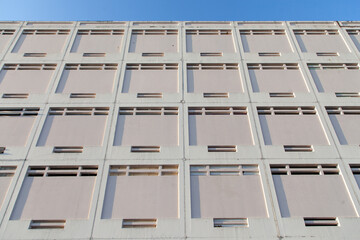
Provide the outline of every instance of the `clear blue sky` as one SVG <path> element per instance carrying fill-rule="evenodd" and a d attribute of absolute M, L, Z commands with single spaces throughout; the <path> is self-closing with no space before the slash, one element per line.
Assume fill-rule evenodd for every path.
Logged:
<path fill-rule="evenodd" d="M 145 20 L 149 21 L 172 20 L 205 20 L 209 21 L 226 20 L 246 20 L 250 21 L 259 20 L 349 20 L 351 21 L 360 20 L 360 0 L 266 0 L 153 0 L 0 0 L 0 20 L 50 20 L 54 21 L 81 20 L 121 20 L 140 21 Z"/>

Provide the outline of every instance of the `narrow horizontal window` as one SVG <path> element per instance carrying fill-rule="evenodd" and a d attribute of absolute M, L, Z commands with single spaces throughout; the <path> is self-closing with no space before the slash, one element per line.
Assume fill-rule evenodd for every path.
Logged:
<path fill-rule="evenodd" d="M 214 227 L 220 228 L 229 227 L 249 227 L 248 219 L 246 218 L 214 218 L 213 221 Z"/>
<path fill-rule="evenodd" d="M 325 107 L 329 115 L 359 115 L 360 113 L 360 106 L 328 106 L 330 107 Z"/>
<path fill-rule="evenodd" d="M 231 176 L 252 175 L 259 175 L 259 170 L 258 165 L 246 164 L 242 164 L 244 165 L 192 165 L 190 168 L 190 175 L 193 176 L 200 176 L 198 175 L 207 176 L 220 176 L 218 175 Z"/>
<path fill-rule="evenodd" d="M 37 116 L 40 109 L 41 108 L 33 107 L 29 107 L 25 108 L 0 108 L 0 117 L 3 116 Z"/>
<path fill-rule="evenodd" d="M 284 145 L 284 151 L 287 152 L 313 152 L 314 150 L 312 146 L 313 145 Z"/>
<path fill-rule="evenodd" d="M 57 65 L 58 64 L 6 64 L 3 66 L 3 70 L 55 70 Z"/>
<path fill-rule="evenodd" d="M 27 175 L 29 177 L 78 177 L 93 176 L 97 176 L 98 170 L 98 166 L 94 165 L 80 165 L 82 166 L 74 165 L 56 165 L 52 166 L 31 166 L 28 168 Z"/>
<path fill-rule="evenodd" d="M 204 63 L 202 64 L 187 64 L 187 70 L 237 70 L 239 69 L 239 65 L 236 63 Z"/>
<path fill-rule="evenodd" d="M 322 217 L 318 217 L 316 218 L 304 218 L 304 222 L 306 227 L 326 227 L 335 226 L 339 226 L 339 222 L 337 218 L 335 217 L 326 217 L 328 218 Z"/>
<path fill-rule="evenodd" d="M 297 63 L 284 63 L 286 64 L 280 63 L 276 64 L 268 63 L 265 63 L 261 64 L 249 64 L 247 65 L 249 70 L 299 70 L 299 67 Z"/>
<path fill-rule="evenodd" d="M 147 176 L 161 176 L 178 175 L 178 165 L 112 165 L 111 167 L 110 165 L 109 175 L 112 176 L 142 176 L 140 175 Z"/>
<path fill-rule="evenodd" d="M 15 172 L 17 168 L 16 166 L 0 166 L 0 177 L 10 177 L 14 176 Z"/>
<path fill-rule="evenodd" d="M 65 66 L 65 70 L 117 70 L 118 66 L 118 64 L 66 64 Z"/>
<path fill-rule="evenodd" d="M 38 30 L 32 29 L 26 29 L 24 30 L 23 30 L 22 34 L 29 35 L 68 35 L 70 34 L 70 30 L 64 29 L 57 30 L 55 29 L 36 29 Z"/>
<path fill-rule="evenodd" d="M 63 229 L 65 228 L 66 220 L 31 220 L 29 227 L 29 229 Z"/>
<path fill-rule="evenodd" d="M 317 52 L 316 55 L 319 56 L 339 56 L 339 53 L 335 52 Z"/>
<path fill-rule="evenodd" d="M 359 64 L 355 63 L 349 63 L 339 64 L 333 63 L 329 63 L 327 64 L 308 64 L 308 68 L 311 70 L 337 70 L 341 69 L 352 70 L 359 70 Z"/>
<path fill-rule="evenodd" d="M 243 35 L 285 35 L 285 30 L 280 29 L 272 30 L 271 29 L 269 30 L 261 29 L 263 30 L 240 30 L 240 34 Z"/>
<path fill-rule="evenodd" d="M 271 172 L 274 175 L 340 175 L 340 172 L 337 164 L 283 164 L 273 164 L 270 166 Z"/>
<path fill-rule="evenodd" d="M 160 146 L 131 146 L 131 152 L 136 153 L 159 153 L 161 149 Z"/>
<path fill-rule="evenodd" d="M 0 35 L 13 35 L 15 32 L 15 30 L 11 29 L 0 29 Z"/>
<path fill-rule="evenodd" d="M 156 228 L 157 224 L 157 219 L 123 219 L 122 226 L 122 228 Z"/>
<path fill-rule="evenodd" d="M 186 34 L 189 35 L 232 35 L 232 30 L 224 29 L 222 30 L 186 30 Z"/>
<path fill-rule="evenodd" d="M 96 108 L 90 107 L 66 107 L 68 108 L 62 107 L 53 107 L 49 109 L 48 115 L 108 115 L 109 113 L 109 107 L 94 107 Z"/>
<path fill-rule="evenodd" d="M 25 99 L 29 97 L 29 94 L 27 93 L 4 93 L 2 96 L 2 98 L 18 99 Z"/>
<path fill-rule="evenodd" d="M 178 64 L 148 64 L 144 63 L 142 64 L 127 64 L 126 66 L 126 70 L 178 70 Z"/>
<path fill-rule="evenodd" d="M 146 29 L 144 30 L 132 30 L 132 34 L 135 35 L 178 35 L 178 30 L 172 29 L 164 30 L 160 30 L 154 29 L 152 30 Z"/>
<path fill-rule="evenodd" d="M 95 30 L 78 30 L 78 35 L 124 35 L 124 30 L 113 30 L 101 29 L 97 29 Z"/>
<path fill-rule="evenodd" d="M 247 113 L 247 107 L 189 107 L 189 115 L 246 115 Z"/>
<path fill-rule="evenodd" d="M 314 29 L 312 30 L 309 29 L 305 30 L 294 30 L 294 34 L 297 35 L 339 35 L 339 34 L 338 30 L 328 30 Z"/>
<path fill-rule="evenodd" d="M 119 115 L 178 115 L 178 107 L 120 107 L 119 110 Z"/>
<path fill-rule="evenodd" d="M 258 114 L 261 115 L 316 115 L 317 113 L 315 107 L 311 106 L 299 106 L 301 107 L 293 106 L 284 106 L 282 107 L 257 107 Z"/>

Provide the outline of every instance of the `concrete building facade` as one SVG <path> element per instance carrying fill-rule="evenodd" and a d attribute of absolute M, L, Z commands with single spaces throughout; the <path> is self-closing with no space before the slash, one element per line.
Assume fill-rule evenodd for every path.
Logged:
<path fill-rule="evenodd" d="M 0 239 L 267 239 L 357 239 L 360 234 L 360 68 L 360 22 L 0 22 Z"/>

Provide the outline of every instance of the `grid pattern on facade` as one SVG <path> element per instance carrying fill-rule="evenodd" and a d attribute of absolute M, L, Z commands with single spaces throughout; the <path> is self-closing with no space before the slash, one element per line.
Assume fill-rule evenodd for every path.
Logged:
<path fill-rule="evenodd" d="M 20 22 L 12 23 L 0 22 L 0 238 L 12 240 L 29 239 L 207 239 L 294 239 L 303 238 L 326 239 L 353 239 L 360 234 L 360 176 L 360 24 L 356 22 Z"/>

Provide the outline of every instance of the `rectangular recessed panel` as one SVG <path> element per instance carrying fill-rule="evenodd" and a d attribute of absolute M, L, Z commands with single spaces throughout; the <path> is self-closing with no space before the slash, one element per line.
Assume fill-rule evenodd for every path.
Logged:
<path fill-rule="evenodd" d="M 291 165 L 271 165 L 271 170 L 280 209 L 282 217 L 327 217 L 332 216 L 353 217 L 357 215 L 347 188 L 337 166 L 333 164 L 331 165 L 325 164 L 319 165 L 299 164 Z"/>
<path fill-rule="evenodd" d="M 266 145 L 280 145 L 293 146 L 299 151 L 299 146 L 322 145 L 329 145 L 329 143 L 322 124 L 318 116 L 314 107 L 308 106 L 299 107 L 297 106 L 285 106 L 281 107 L 257 107 L 264 141 Z M 294 148 L 290 147 L 286 147 L 285 150 L 293 150 Z"/>
<path fill-rule="evenodd" d="M 337 136 L 340 144 L 345 145 L 360 145 L 360 129 L 359 125 L 360 117 L 360 107 L 356 106 L 340 106 L 332 107 L 328 106 L 330 107 L 326 107 L 327 112 Z"/>
<path fill-rule="evenodd" d="M 253 145 L 253 139 L 246 107 L 189 107 L 189 140 L 191 146 L 213 146 L 211 145 L 219 146 L 214 148 L 210 147 L 210 151 L 218 149 L 225 149 L 220 146 L 249 145 Z M 229 150 L 233 151 L 234 147 L 230 147 Z"/>
<path fill-rule="evenodd" d="M 0 92 L 6 94 L 3 98 L 20 98 L 22 94 L 25 99 L 25 94 L 38 94 L 45 93 L 49 86 L 51 80 L 56 68 L 57 64 L 5 64 L 0 73 Z"/>
<path fill-rule="evenodd" d="M 68 147 L 87 146 L 102 146 L 109 108 L 91 108 L 50 108 L 49 113 L 44 124 L 41 134 L 37 143 L 37 146 L 64 146 Z"/>
<path fill-rule="evenodd" d="M 178 52 L 178 30 L 172 29 L 174 30 L 168 29 L 169 30 L 158 29 L 160 30 L 154 29 L 147 29 L 143 30 L 132 30 L 132 33 L 130 43 L 129 52 L 140 53 L 174 53 Z"/>
<path fill-rule="evenodd" d="M 118 64 L 67 64 L 64 69 L 58 86 L 57 85 L 56 93 L 71 93 L 71 97 L 74 93 L 79 94 L 108 94 L 113 92 L 115 78 L 117 70 Z M 83 98 L 87 95 L 82 95 Z"/>
<path fill-rule="evenodd" d="M 110 167 L 102 213 L 102 219 L 130 219 L 134 222 L 128 222 L 129 225 L 139 224 L 141 225 L 146 223 L 140 223 L 146 219 L 169 218 L 175 219 L 178 218 L 179 203 L 178 188 L 178 165 L 116 165 Z"/>
<path fill-rule="evenodd" d="M 121 107 L 118 118 L 114 142 L 114 146 L 178 146 L 179 142 L 179 129 L 178 107 L 148 107 L 126 108 Z"/>
<path fill-rule="evenodd" d="M 12 39 L 15 32 L 15 30 L 11 29 L 0 29 L 0 52 L 3 52 L 5 49 L 10 40 L 11 39 Z"/>
<path fill-rule="evenodd" d="M 97 174 L 97 166 L 29 166 L 27 175 L 24 180 L 19 194 L 10 218 L 12 220 L 56 220 L 79 219 L 87 219 L 89 215 L 93 194 L 95 181 Z M 46 224 L 41 222 L 38 225 Z"/>
<path fill-rule="evenodd" d="M 192 30 L 186 30 L 186 52 L 202 53 L 206 55 L 203 56 L 220 56 L 224 53 L 235 53 L 235 49 L 233 37 L 232 30 L 228 29 L 216 30 Z"/>
<path fill-rule="evenodd" d="M 257 165 L 194 165 L 190 167 L 191 181 L 191 210 L 192 218 L 212 218 L 229 219 L 233 219 L 253 217 L 267 217 L 266 205 L 260 177 L 259 170 Z"/>
<path fill-rule="evenodd" d="M 38 54 L 46 54 L 59 53 L 63 50 L 65 43 L 69 36 L 71 30 L 63 29 L 59 30 L 51 29 L 52 30 L 40 29 L 37 30 L 33 29 L 24 29 L 20 37 L 12 51 L 12 53 L 18 53 L 25 54 L 29 53 Z"/>
<path fill-rule="evenodd" d="M 338 93 L 339 97 L 346 96 L 346 93 L 351 94 L 349 93 L 360 92 L 360 74 L 359 65 L 356 63 L 350 63 L 336 64 L 333 63 L 329 64 L 307 64 L 313 79 L 319 92 L 332 93 Z M 343 95 L 339 94 L 343 92 Z"/>
<path fill-rule="evenodd" d="M 336 54 L 340 53 L 344 53 L 350 52 L 344 41 L 337 30 L 327 30 L 315 29 L 313 30 L 294 30 L 294 33 L 302 52 L 313 53 L 319 53 L 324 56 L 333 56 L 336 52 Z"/>
<path fill-rule="evenodd" d="M 2 165 L 1 167 L 0 165 L 0 209 L 6 196 L 11 182 L 17 168 L 16 166 L 6 166 Z"/>
<path fill-rule="evenodd" d="M 81 28 L 78 32 L 71 49 L 71 52 L 82 53 L 91 53 L 95 54 L 100 53 L 100 54 L 111 53 L 119 53 L 124 33 L 124 30 L 97 29 L 87 30 L 82 30 Z M 94 55 L 93 57 L 102 57 Z M 90 57 L 92 56 L 87 56 Z"/>
<path fill-rule="evenodd" d="M 139 97 L 163 97 L 159 94 L 168 93 L 176 93 L 179 91 L 178 84 L 178 64 L 127 64 L 122 91 L 124 93 L 137 93 Z"/>
<path fill-rule="evenodd" d="M 205 97 L 225 97 L 229 93 L 243 93 L 243 88 L 239 70 L 239 67 L 237 63 L 230 63 L 226 64 L 222 63 L 217 64 L 211 63 L 204 63 L 202 64 L 187 64 L 187 91 L 190 93 L 203 93 Z"/>
<path fill-rule="evenodd" d="M 260 30 L 240 30 L 240 34 L 244 52 L 257 53 L 262 56 L 279 56 L 283 53 L 289 53 L 293 52 L 293 51 L 288 38 L 284 30 L 280 29 L 276 30 L 267 30 L 264 29 Z"/>
<path fill-rule="evenodd" d="M 29 136 L 39 110 L 39 108 L 0 108 L 0 133 L 1 131 L 0 140 L 0 147 L 24 147 L 27 143 Z"/>
<path fill-rule="evenodd" d="M 274 64 L 264 63 L 262 64 L 248 64 L 248 69 L 253 91 L 256 92 L 266 92 L 270 93 L 270 97 L 280 97 L 284 96 L 291 97 L 284 94 L 292 94 L 295 92 L 309 92 L 305 80 L 299 67 L 297 63 L 291 64 Z"/>

